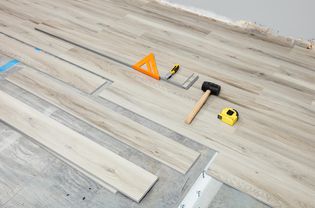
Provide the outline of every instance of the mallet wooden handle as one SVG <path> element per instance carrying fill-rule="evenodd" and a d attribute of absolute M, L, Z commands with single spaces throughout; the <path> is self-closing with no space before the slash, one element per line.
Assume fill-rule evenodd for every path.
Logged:
<path fill-rule="evenodd" d="M 190 124 L 200 110 L 208 98 L 210 96 L 211 92 L 210 90 L 207 90 L 202 96 L 196 104 L 193 109 L 190 113 L 186 118 L 185 122 L 186 124 Z"/>

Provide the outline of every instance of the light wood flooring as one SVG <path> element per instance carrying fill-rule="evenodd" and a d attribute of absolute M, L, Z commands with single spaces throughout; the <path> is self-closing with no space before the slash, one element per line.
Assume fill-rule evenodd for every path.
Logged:
<path fill-rule="evenodd" d="M 210 175 L 274 207 L 315 207 L 315 52 L 292 44 L 278 44 L 267 38 L 262 39 L 253 34 L 239 32 L 217 21 L 161 5 L 154 1 L 146 0 L 119 1 L 109 0 L 33 0 L 8 0 L 0 2 L 0 52 L 24 63 L 29 66 L 7 76 L 6 80 L 50 103 L 131 147 L 185 175 L 198 159 L 200 153 L 101 106 L 98 101 L 89 98 L 90 94 L 101 100 L 110 101 L 174 131 L 192 140 L 219 152 L 218 156 L 208 171 Z M 192 73 L 197 73 L 200 78 L 188 91 L 163 81 L 155 80 L 130 68 L 135 63 L 150 52 L 154 52 L 159 71 L 163 76 L 176 62 L 182 67 L 174 77 L 175 81 L 181 82 Z M 200 88 L 203 81 L 210 81 L 221 85 L 222 90 L 219 96 L 211 96 L 191 125 L 184 124 L 184 119 L 202 94 Z M 155 177 L 141 169 L 143 175 L 147 176 L 134 192 L 128 187 L 128 177 L 123 186 L 107 178 L 102 181 L 138 202 L 152 185 L 154 190 Z M 240 114 L 240 119 L 236 125 L 231 127 L 219 121 L 216 116 L 224 107 L 234 107 Z M 20 122 L 14 120 L 10 123 L 10 115 L 1 110 L 1 119 L 15 126 Z M 12 113 L 24 110 L 17 100 L 15 105 L 2 104 L 11 108 Z M 108 81 L 112 82 L 109 86 L 103 87 Z M 3 100 L 9 95 L 1 94 Z M 34 47 L 42 50 L 37 52 Z M 28 135 L 34 137 L 39 135 Z"/>

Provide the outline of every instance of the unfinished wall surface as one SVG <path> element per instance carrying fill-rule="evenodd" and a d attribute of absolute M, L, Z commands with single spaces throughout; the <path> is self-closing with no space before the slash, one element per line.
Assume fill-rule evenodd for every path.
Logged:
<path fill-rule="evenodd" d="M 315 6 L 315 1 L 311 0 L 279 0 L 275 1 L 271 0 L 260 1 L 242 0 L 235 1 L 223 0 L 167 0 L 167 2 L 178 4 L 187 7 L 192 7 L 194 8 L 208 11 L 209 15 L 234 21 L 243 20 L 254 22 L 270 28 L 275 32 L 279 32 L 279 34 L 296 38 L 302 38 L 306 40 L 315 39 L 315 28 L 311 26 L 314 19 L 315 21 L 315 14 L 314 10 Z"/>

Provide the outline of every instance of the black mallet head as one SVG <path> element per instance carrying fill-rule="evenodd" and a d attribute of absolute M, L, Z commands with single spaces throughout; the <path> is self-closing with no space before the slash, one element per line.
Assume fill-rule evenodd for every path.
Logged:
<path fill-rule="evenodd" d="M 212 95 L 214 95 L 218 96 L 220 92 L 221 88 L 221 86 L 213 83 L 211 82 L 203 82 L 201 89 L 205 92 L 208 90 L 210 90 Z"/>

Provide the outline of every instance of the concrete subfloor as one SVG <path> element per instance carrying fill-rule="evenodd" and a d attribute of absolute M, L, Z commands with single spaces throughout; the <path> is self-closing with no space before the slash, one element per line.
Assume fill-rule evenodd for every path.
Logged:
<path fill-rule="evenodd" d="M 63 124 L 75 130 L 123 157 L 157 175 L 160 179 L 139 204 L 119 193 L 114 194 L 96 183 L 92 180 L 63 162 L 53 153 L 36 143 L 32 139 L 0 120 L 0 207 L 7 208 L 27 207 L 31 208 L 54 207 L 85 207 L 104 207 L 108 208 L 131 207 L 148 207 L 152 208 L 171 207 L 176 207 L 180 202 L 196 179 L 215 153 L 214 151 L 162 126 L 155 123 L 104 99 L 100 99 L 91 94 L 91 98 L 103 104 L 105 108 L 109 108 L 142 124 L 201 153 L 200 158 L 185 176 L 180 173 L 128 146 L 111 137 L 91 126 L 59 109 L 53 105 L 37 97 L 5 80 L 3 78 L 25 66 L 20 63 L 7 71 L 0 73 L 0 89 L 6 92 Z M 240 207 L 267 207 L 254 199 L 238 191 L 224 185 L 219 191 L 210 206 L 211 208 L 220 207 L 235 207 L 235 201 L 240 203 Z M 11 59 L 0 55 L 0 66 Z"/>
<path fill-rule="evenodd" d="M 269 208 L 269 206 L 253 198 L 248 195 L 237 190 L 227 185 L 223 184 L 218 192 L 212 201 L 208 208 Z"/>

